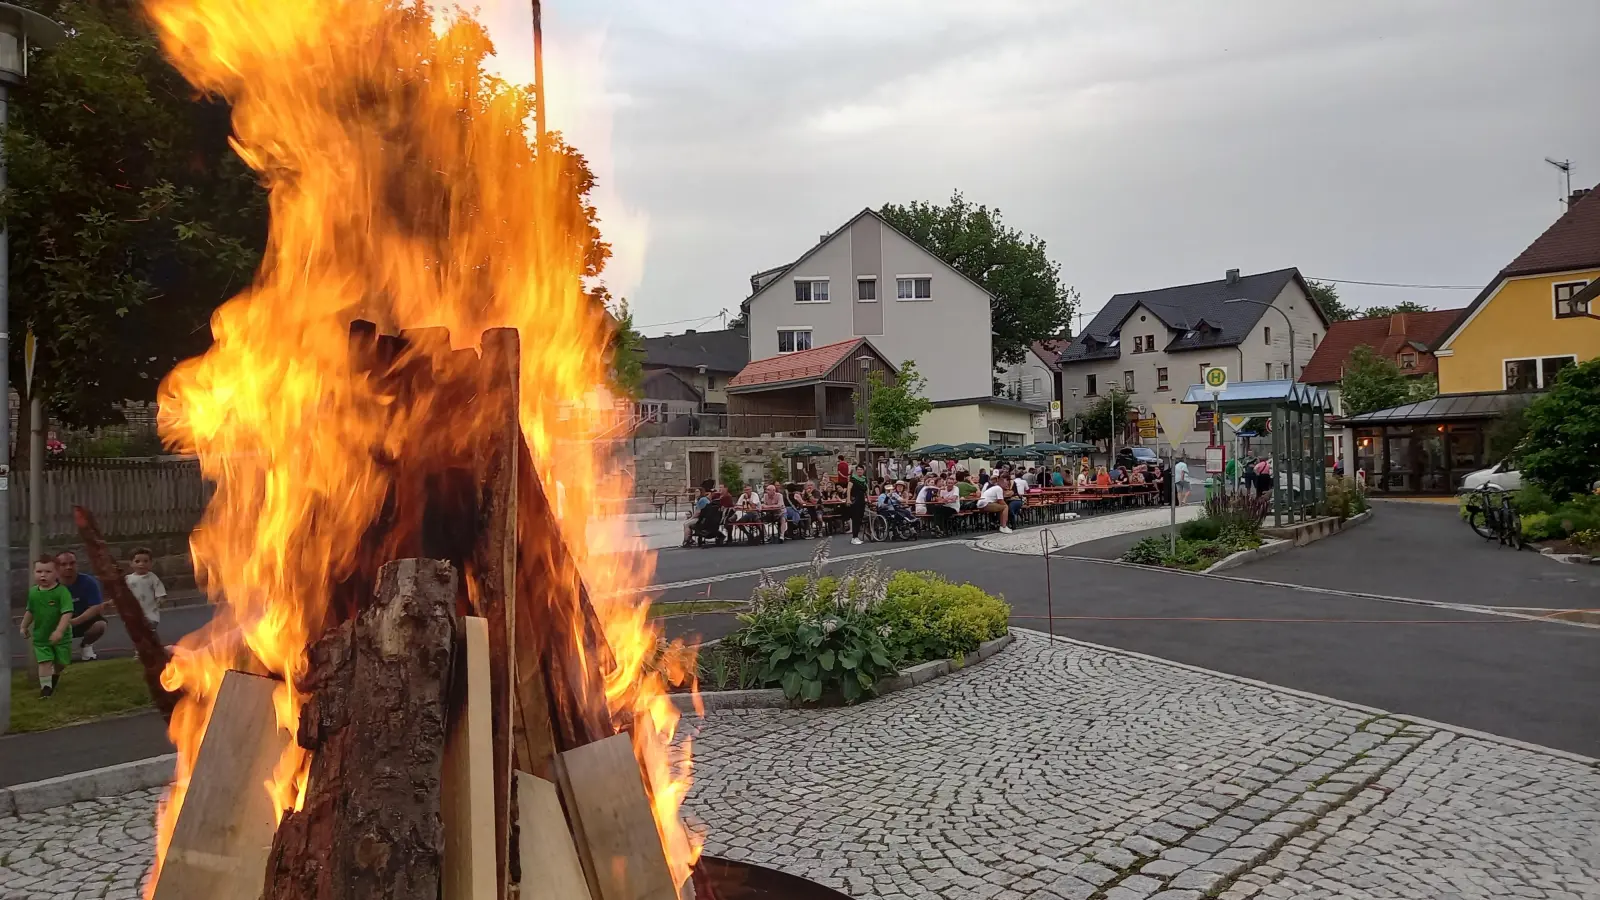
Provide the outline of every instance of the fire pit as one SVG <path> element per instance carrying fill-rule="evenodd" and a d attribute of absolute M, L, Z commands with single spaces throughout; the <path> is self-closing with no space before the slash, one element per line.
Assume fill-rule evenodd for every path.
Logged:
<path fill-rule="evenodd" d="M 694 872 L 695 900 L 851 900 L 846 895 L 795 876 L 748 863 L 705 856 L 697 864 Z"/>

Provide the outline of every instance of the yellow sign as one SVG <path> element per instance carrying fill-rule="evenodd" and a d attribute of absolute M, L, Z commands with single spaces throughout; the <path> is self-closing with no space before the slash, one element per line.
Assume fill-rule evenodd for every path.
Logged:
<path fill-rule="evenodd" d="M 1228 374 L 1226 368 L 1212 366 L 1203 370 L 1202 377 L 1202 382 L 1206 389 L 1215 392 L 1220 392 L 1226 390 L 1228 383 Z"/>
<path fill-rule="evenodd" d="M 1240 430 L 1250 417 L 1243 415 L 1233 415 L 1225 417 L 1225 420 L 1232 429 L 1236 431 Z"/>
<path fill-rule="evenodd" d="M 1049 418 L 1052 420 L 1060 420 L 1062 417 L 1062 404 L 1060 400 L 1051 400 L 1049 407 Z"/>
<path fill-rule="evenodd" d="M 1158 429 L 1158 420 L 1154 418 L 1140 418 L 1138 421 L 1138 428 L 1141 439 L 1152 439 L 1157 437 Z"/>
<path fill-rule="evenodd" d="M 1189 430 L 1188 426 L 1193 416 L 1190 406 L 1177 404 L 1155 404 L 1151 410 L 1158 421 L 1168 443 L 1176 450 L 1183 441 Z"/>

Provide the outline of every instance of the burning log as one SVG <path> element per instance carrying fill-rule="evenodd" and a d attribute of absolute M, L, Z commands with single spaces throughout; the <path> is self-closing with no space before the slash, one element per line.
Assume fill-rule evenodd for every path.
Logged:
<path fill-rule="evenodd" d="M 380 571 L 375 602 L 355 619 L 340 624 L 309 649 L 310 666 L 298 689 L 310 697 L 301 712 L 298 743 L 313 753 L 302 809 L 286 814 L 273 841 L 266 874 L 264 900 L 341 900 L 345 898 L 411 898 L 435 900 L 439 892 L 443 846 L 440 789 L 446 732 L 447 698 L 455 639 L 455 571 L 440 561 L 407 559 L 386 564 Z"/>
<path fill-rule="evenodd" d="M 144 614 L 142 607 L 127 586 L 120 568 L 112 556 L 91 512 L 83 506 L 74 506 L 74 520 L 95 574 L 120 617 L 134 645 L 152 701 L 165 720 L 170 720 L 180 695 L 166 690 L 161 681 L 161 675 L 171 656 Z"/>

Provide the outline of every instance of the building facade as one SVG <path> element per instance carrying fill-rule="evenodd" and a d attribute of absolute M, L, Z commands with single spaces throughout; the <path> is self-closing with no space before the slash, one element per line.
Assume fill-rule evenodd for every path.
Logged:
<path fill-rule="evenodd" d="M 1230 269 L 1221 280 L 1114 296 L 1058 358 L 1066 417 L 1082 414 L 1115 391 L 1127 394 L 1131 406 L 1147 418 L 1155 405 L 1180 403 L 1189 386 L 1199 383 L 1201 371 L 1213 365 L 1228 369 L 1230 382 L 1294 379 L 1310 361 L 1329 325 L 1296 268 L 1249 275 Z M 1201 456 L 1209 438 L 1208 432 L 1196 426 L 1181 437 L 1181 453 L 1191 457 Z"/>

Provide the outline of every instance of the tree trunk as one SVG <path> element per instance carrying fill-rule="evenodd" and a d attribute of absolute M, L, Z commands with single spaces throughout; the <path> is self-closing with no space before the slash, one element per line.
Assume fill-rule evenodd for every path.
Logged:
<path fill-rule="evenodd" d="M 409 558 L 385 564 L 379 572 L 375 602 L 353 619 L 336 626 L 309 649 L 309 668 L 297 688 L 310 697 L 301 711 L 299 744 L 314 753 L 302 808 L 285 816 L 274 839 L 262 898 L 269 900 L 438 900 L 443 843 L 440 791 L 455 624 L 456 571 L 447 562 Z"/>

